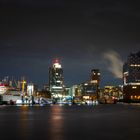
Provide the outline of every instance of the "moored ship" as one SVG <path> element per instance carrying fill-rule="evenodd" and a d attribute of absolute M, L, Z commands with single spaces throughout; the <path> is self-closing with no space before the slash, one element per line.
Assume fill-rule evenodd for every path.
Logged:
<path fill-rule="evenodd" d="M 3 94 L 4 94 L 8 91 L 9 87 L 9 85 L 4 83 L 0 83 L 0 95 Z"/>

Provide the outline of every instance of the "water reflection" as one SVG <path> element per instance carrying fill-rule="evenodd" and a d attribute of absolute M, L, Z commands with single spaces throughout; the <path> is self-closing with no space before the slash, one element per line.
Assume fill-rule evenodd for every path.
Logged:
<path fill-rule="evenodd" d="M 28 124 L 29 122 L 29 114 L 28 110 L 29 112 L 29 107 L 25 105 L 20 107 L 18 122 L 19 120 L 18 124 L 19 126 L 18 131 L 19 129 L 18 135 L 19 139 L 26 140 L 27 140 L 29 136 L 26 134 L 29 132 L 27 132 L 29 128 Z"/>
<path fill-rule="evenodd" d="M 18 132 L 19 136 L 18 138 L 23 140 L 32 139 L 41 139 L 43 138 L 49 140 L 47 139 L 54 140 L 63 140 L 64 135 L 64 128 L 63 123 L 64 117 L 63 108 L 62 106 L 58 106 L 54 105 L 56 106 L 44 107 L 34 108 L 34 110 L 33 112 L 32 110 L 33 108 L 32 108 L 28 106 L 24 106 L 20 107 L 19 115 L 19 119 L 18 125 L 19 123 L 19 128 Z"/>
<path fill-rule="evenodd" d="M 63 123 L 64 118 L 63 111 L 63 107 L 61 106 L 51 106 L 50 119 L 50 139 L 53 140 L 61 140 L 65 139 L 63 137 L 63 133 L 64 129 L 62 128 L 64 128 Z"/>

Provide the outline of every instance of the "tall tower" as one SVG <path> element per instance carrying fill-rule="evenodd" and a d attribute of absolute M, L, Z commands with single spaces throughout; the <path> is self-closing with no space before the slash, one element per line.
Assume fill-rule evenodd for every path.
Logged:
<path fill-rule="evenodd" d="M 140 52 L 136 52 L 138 53 L 132 53 L 128 56 L 127 61 L 124 65 L 123 68 L 123 77 L 124 85 L 131 84 L 140 83 Z"/>
<path fill-rule="evenodd" d="M 64 84 L 63 71 L 62 67 L 58 59 L 54 60 L 52 65 L 49 69 L 49 87 L 51 94 L 52 98 L 61 98 L 63 96 L 64 88 Z"/>
<path fill-rule="evenodd" d="M 131 53 L 128 57 L 126 63 L 124 63 L 123 70 L 123 80 L 124 84 L 123 89 L 123 93 L 124 101 L 129 102 L 140 102 L 140 51 L 136 53 Z"/>

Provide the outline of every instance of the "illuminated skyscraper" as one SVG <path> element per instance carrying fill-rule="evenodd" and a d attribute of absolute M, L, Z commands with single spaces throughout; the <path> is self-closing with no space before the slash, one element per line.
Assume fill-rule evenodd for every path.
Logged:
<path fill-rule="evenodd" d="M 63 70 L 61 65 L 58 59 L 57 59 L 53 61 L 52 67 L 49 68 L 49 87 L 51 94 L 53 98 L 61 98 L 63 96 L 64 86 Z"/>
<path fill-rule="evenodd" d="M 123 82 L 124 80 L 123 92 L 124 100 L 128 102 L 140 102 L 140 52 L 136 52 L 138 53 L 132 53 L 128 56 L 127 61 L 124 65 L 123 68 Z"/>
<path fill-rule="evenodd" d="M 131 84 L 140 83 L 140 52 L 136 53 L 132 53 L 128 56 L 127 61 L 124 65 L 123 68 L 124 85 Z"/>

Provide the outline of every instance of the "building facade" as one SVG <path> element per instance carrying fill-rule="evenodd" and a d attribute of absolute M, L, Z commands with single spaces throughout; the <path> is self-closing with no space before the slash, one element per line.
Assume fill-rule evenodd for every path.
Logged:
<path fill-rule="evenodd" d="M 136 53 L 131 53 L 128 57 L 126 62 L 124 63 L 123 68 L 123 84 L 124 82 L 123 92 L 124 100 L 127 101 L 140 101 L 140 51 Z"/>
<path fill-rule="evenodd" d="M 98 99 L 99 88 L 100 82 L 100 70 L 98 69 L 92 69 L 90 75 L 90 80 L 87 82 L 83 83 L 81 87 L 82 87 L 81 92 L 82 90 L 83 99 L 89 100 L 93 100 L 93 101 Z"/>
<path fill-rule="evenodd" d="M 123 68 L 123 77 L 124 85 L 130 84 L 133 83 L 131 84 L 137 83 L 135 84 L 140 83 L 140 52 L 136 52 L 138 53 L 132 53 L 128 56 L 127 61 L 124 65 Z"/>
<path fill-rule="evenodd" d="M 90 80 L 91 78 L 90 83 L 91 83 L 95 85 L 99 86 L 100 80 L 100 70 L 98 69 L 92 69 L 91 71 L 91 75 Z"/>
<path fill-rule="evenodd" d="M 64 83 L 63 70 L 62 66 L 57 58 L 56 60 L 54 60 L 52 65 L 49 69 L 49 88 L 52 98 L 61 98 L 63 96 L 64 90 Z"/>

